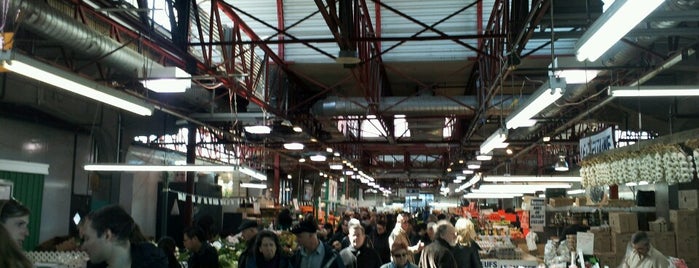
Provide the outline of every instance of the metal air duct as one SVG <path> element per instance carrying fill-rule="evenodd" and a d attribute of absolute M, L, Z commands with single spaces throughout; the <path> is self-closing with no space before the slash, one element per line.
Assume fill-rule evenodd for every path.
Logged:
<path fill-rule="evenodd" d="M 146 65 L 150 68 L 163 66 L 153 62 L 143 55 L 123 45 L 102 33 L 98 32 L 83 24 L 79 23 L 75 19 L 39 0 L 22 0 L 20 1 L 9 1 L 9 17 L 15 18 L 17 13 L 21 19 L 19 26 L 44 37 L 57 41 L 63 45 L 76 50 L 88 56 L 97 58 L 104 57 L 99 60 L 125 74 L 136 77 Z M 11 28 L 14 26 L 5 26 Z"/>

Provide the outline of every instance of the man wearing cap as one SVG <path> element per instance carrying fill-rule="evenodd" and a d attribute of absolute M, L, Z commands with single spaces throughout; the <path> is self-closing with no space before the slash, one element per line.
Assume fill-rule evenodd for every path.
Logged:
<path fill-rule="evenodd" d="M 335 253 L 331 247 L 319 241 L 316 233 L 318 229 L 317 224 L 312 220 L 304 220 L 292 228 L 292 232 L 296 235 L 297 242 L 300 246 L 292 258 L 293 267 L 298 268 L 345 268 L 341 258 Z"/>
<path fill-rule="evenodd" d="M 243 251 L 239 257 L 239 267 L 246 267 L 246 262 L 248 257 L 255 254 L 253 251 L 255 239 L 258 232 L 258 226 L 257 222 L 252 220 L 244 219 L 238 229 L 246 243 L 246 247 L 245 251 Z"/>

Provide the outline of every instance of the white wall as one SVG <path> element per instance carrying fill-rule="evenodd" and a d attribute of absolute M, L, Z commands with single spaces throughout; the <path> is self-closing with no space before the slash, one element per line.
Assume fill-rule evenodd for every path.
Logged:
<path fill-rule="evenodd" d="M 87 190 L 87 173 L 82 170 L 82 164 L 88 157 L 89 147 L 88 136 L 83 134 L 77 134 L 77 143 L 75 133 L 45 126 L 41 124 L 25 122 L 0 116 L 0 159 L 45 163 L 50 165 L 48 174 L 45 178 L 43 201 L 41 219 L 40 241 L 44 241 L 58 235 L 67 235 L 69 228 L 70 213 L 71 182 L 75 168 L 75 189 L 77 194 L 85 194 Z M 73 156 L 77 148 L 76 158 L 80 165 L 77 169 Z"/>

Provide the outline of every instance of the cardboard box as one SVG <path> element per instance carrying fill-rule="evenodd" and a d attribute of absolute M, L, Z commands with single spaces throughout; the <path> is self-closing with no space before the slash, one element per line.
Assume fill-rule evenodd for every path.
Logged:
<path fill-rule="evenodd" d="M 593 250 L 595 255 L 598 253 L 608 253 L 612 252 L 611 235 L 610 230 L 605 228 L 606 229 L 595 229 L 593 228 L 588 231 L 594 235 L 594 248 Z"/>
<path fill-rule="evenodd" d="M 696 211 L 692 210 L 670 210 L 670 222 L 672 223 L 672 227 L 675 232 L 684 234 L 685 235 L 697 235 L 697 226 L 699 223 L 699 216 Z"/>
<path fill-rule="evenodd" d="M 575 199 L 575 203 L 573 203 L 577 206 L 586 206 L 588 201 L 589 200 L 585 197 L 576 197 Z"/>
<path fill-rule="evenodd" d="M 662 253 L 666 256 L 676 256 L 676 249 L 675 232 L 647 232 L 648 235 L 653 246 Z"/>
<path fill-rule="evenodd" d="M 698 195 L 699 195 L 698 190 L 680 190 L 678 195 L 679 202 L 678 203 L 680 209 L 695 209 L 699 208 L 699 204 Z"/>
<path fill-rule="evenodd" d="M 558 197 L 554 198 L 549 198 L 549 205 L 553 207 L 559 207 L 570 206 L 574 204 L 575 200 L 570 198 L 564 197 Z"/>
<path fill-rule="evenodd" d="M 689 257 L 682 258 L 685 262 L 687 265 L 687 267 L 699 267 L 699 256 L 695 256 L 697 255 Z"/>
<path fill-rule="evenodd" d="M 627 248 L 631 239 L 632 233 L 616 233 L 612 232 L 612 248 L 616 254 L 623 257 L 626 253 Z"/>
<path fill-rule="evenodd" d="M 667 222 L 661 221 L 659 222 L 649 222 L 649 231 L 652 232 L 665 232 L 670 231 L 668 227 L 668 226 Z"/>
<path fill-rule="evenodd" d="M 699 252 L 699 241 L 697 240 L 699 237 L 696 235 L 689 235 L 679 232 L 675 232 L 676 238 L 676 249 L 677 257 L 681 258 L 688 257 L 698 257 L 696 252 Z M 696 267 L 698 266 L 693 266 Z"/>
<path fill-rule="evenodd" d="M 614 213 L 609 213 L 609 222 L 612 232 L 619 233 L 633 233 L 639 230 L 638 227 L 638 219 L 636 213 L 620 212 Z"/>

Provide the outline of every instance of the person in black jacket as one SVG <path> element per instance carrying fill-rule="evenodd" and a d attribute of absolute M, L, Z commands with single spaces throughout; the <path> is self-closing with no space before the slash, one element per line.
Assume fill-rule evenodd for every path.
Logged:
<path fill-rule="evenodd" d="M 387 225 L 385 220 L 378 220 L 374 229 L 374 231 L 371 235 L 371 239 L 374 250 L 378 253 L 380 257 L 382 262 L 385 263 L 390 262 L 391 258 L 390 257 L 390 250 L 388 242 L 389 232 L 387 232 Z"/>
<path fill-rule="evenodd" d="M 345 268 L 342 260 L 336 252 L 328 245 L 319 241 L 316 233 L 319 228 L 313 219 L 303 221 L 292 228 L 292 231 L 296 236 L 299 247 L 292 258 L 292 266 L 296 268 Z"/>
<path fill-rule="evenodd" d="M 339 254 L 343 261 L 345 267 L 354 268 L 379 268 L 382 264 L 381 259 L 377 252 L 368 246 L 365 231 L 361 224 L 355 224 L 350 227 L 348 236 L 350 244 L 348 247 L 341 250 Z"/>
<path fill-rule="evenodd" d="M 147 242 L 142 235 L 138 226 L 127 212 L 122 208 L 113 204 L 93 212 L 88 215 L 82 227 L 83 242 L 81 247 L 88 255 L 92 263 L 101 264 L 98 266 L 107 267 L 158 268 L 168 268 L 168 261 L 164 252 L 151 243 Z"/>
<path fill-rule="evenodd" d="M 184 230 L 184 237 L 183 242 L 185 247 L 191 254 L 188 263 L 188 268 L 220 268 L 218 254 L 215 248 L 209 244 L 204 231 L 198 227 L 190 227 Z"/>
<path fill-rule="evenodd" d="M 482 268 L 479 252 L 480 248 L 474 240 L 476 234 L 474 225 L 471 220 L 465 218 L 461 218 L 456 221 L 455 227 L 457 235 L 457 244 L 451 251 L 455 258 L 457 263 L 457 267 L 461 267 Z"/>
<path fill-rule="evenodd" d="M 435 227 L 435 240 L 424 249 L 420 257 L 420 263 L 419 267 L 424 268 L 454 268 L 458 267 L 454 256 L 451 251 L 456 244 L 457 237 L 455 228 L 451 223 L 445 220 L 440 220 Z"/>

